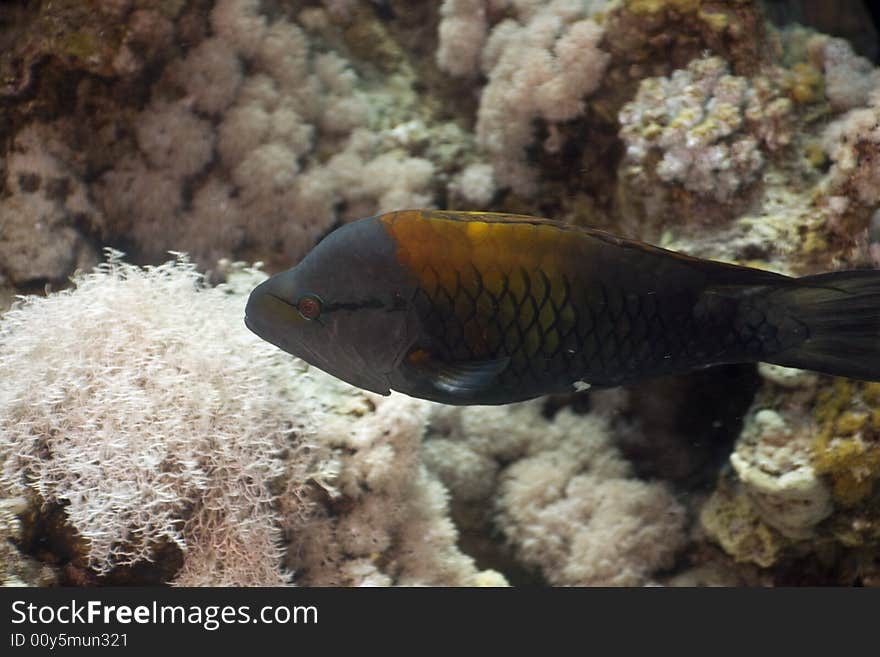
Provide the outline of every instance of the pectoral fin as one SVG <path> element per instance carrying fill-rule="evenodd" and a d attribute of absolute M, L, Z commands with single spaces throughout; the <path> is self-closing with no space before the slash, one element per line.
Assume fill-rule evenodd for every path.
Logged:
<path fill-rule="evenodd" d="M 491 388 L 496 383 L 498 375 L 509 365 L 510 357 L 495 359 L 468 361 L 441 362 L 433 358 L 426 352 L 419 350 L 411 354 L 407 359 L 409 367 L 420 378 L 427 381 L 437 390 L 464 399 Z"/>
<path fill-rule="evenodd" d="M 452 394 L 468 395 L 485 390 L 494 384 L 498 376 L 509 364 L 510 358 L 503 358 L 493 360 L 471 361 L 450 363 L 439 366 L 434 370 L 433 383 L 436 388 Z"/>

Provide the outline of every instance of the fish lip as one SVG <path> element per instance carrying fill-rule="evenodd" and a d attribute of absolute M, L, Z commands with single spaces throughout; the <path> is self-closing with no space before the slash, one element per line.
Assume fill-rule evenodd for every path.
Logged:
<path fill-rule="evenodd" d="M 245 307 L 244 322 L 247 328 L 262 338 L 261 328 L 267 328 L 266 323 L 260 319 L 261 310 L 258 306 L 266 303 L 266 300 L 271 300 L 271 303 L 280 303 L 287 309 L 295 310 L 295 307 L 285 299 L 274 294 L 268 291 L 259 291 L 257 294 L 258 287 L 251 295 Z"/>
<path fill-rule="evenodd" d="M 253 333 L 265 341 L 272 342 L 263 336 L 266 333 L 264 324 L 258 319 L 256 319 L 245 314 L 244 321 L 245 326 Z"/>

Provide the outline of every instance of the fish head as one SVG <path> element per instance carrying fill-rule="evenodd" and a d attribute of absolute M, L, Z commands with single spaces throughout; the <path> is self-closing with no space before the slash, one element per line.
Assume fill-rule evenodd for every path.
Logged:
<path fill-rule="evenodd" d="M 390 376 L 416 339 L 417 329 L 412 301 L 417 288 L 414 279 L 396 258 L 394 241 L 377 218 L 367 218 L 348 224 L 334 231 L 311 250 L 299 264 L 264 281 L 251 292 L 246 308 L 245 322 L 248 328 L 263 339 L 350 384 L 384 395 L 390 394 Z"/>

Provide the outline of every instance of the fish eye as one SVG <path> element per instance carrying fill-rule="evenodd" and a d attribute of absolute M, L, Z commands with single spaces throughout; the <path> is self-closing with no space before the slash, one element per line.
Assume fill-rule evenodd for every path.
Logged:
<path fill-rule="evenodd" d="M 311 294 L 308 294 L 301 297 L 298 301 L 296 306 L 298 311 L 305 320 L 315 320 L 320 316 L 322 309 L 322 303 L 319 297 Z"/>

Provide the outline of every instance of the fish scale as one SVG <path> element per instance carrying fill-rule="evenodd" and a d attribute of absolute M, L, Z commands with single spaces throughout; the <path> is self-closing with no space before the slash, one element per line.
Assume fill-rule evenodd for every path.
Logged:
<path fill-rule="evenodd" d="M 568 278 L 562 275 L 555 283 L 542 271 L 501 271 L 496 277 L 496 291 L 487 288 L 480 270 L 473 266 L 469 272 L 455 271 L 456 288 L 451 292 L 436 281 L 436 277 L 424 276 L 428 286 L 419 288 L 419 311 L 429 320 L 425 322 L 437 358 L 455 360 L 465 358 L 478 360 L 511 357 L 511 367 L 499 378 L 505 387 L 516 387 L 526 379 L 542 382 L 551 374 L 568 384 L 584 373 L 600 369 L 612 380 L 622 372 L 636 370 L 657 357 L 657 352 L 645 347 L 644 337 L 648 336 L 650 319 L 643 311 L 657 306 L 634 295 L 625 296 L 622 291 L 602 285 L 593 293 L 601 296 L 602 304 L 591 304 L 583 298 L 581 312 L 577 312 Z M 510 291 L 510 278 L 520 278 L 522 294 L 518 296 Z M 435 322 L 434 317 L 445 317 L 443 322 Z"/>

